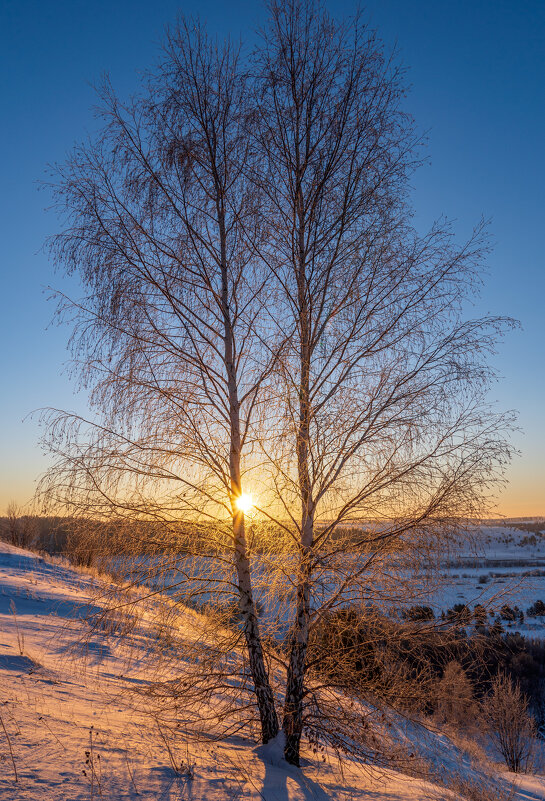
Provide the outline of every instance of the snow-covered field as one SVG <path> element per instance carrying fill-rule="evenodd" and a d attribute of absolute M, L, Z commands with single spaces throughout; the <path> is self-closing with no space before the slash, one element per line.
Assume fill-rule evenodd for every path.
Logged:
<path fill-rule="evenodd" d="M 545 536 L 533 536 L 527 532 L 506 526 L 481 526 L 477 531 L 472 546 L 453 556 L 442 570 L 443 580 L 436 594 L 428 599 L 437 614 L 462 602 L 472 608 L 477 604 L 487 604 L 497 613 L 503 604 L 516 605 L 524 612 L 539 599 L 545 601 Z M 502 622 L 506 630 L 514 630 L 531 637 L 545 637 L 545 616 L 531 617 L 525 616 L 524 624 Z"/>
<path fill-rule="evenodd" d="M 325 799 L 391 801 L 457 798 L 439 783 L 439 774 L 456 775 L 478 787 L 487 781 L 480 765 L 472 764 L 468 754 L 443 734 L 429 732 L 401 720 L 397 735 L 428 769 L 426 779 L 397 770 L 345 763 L 341 772 L 333 755 L 306 753 L 302 769 L 291 768 L 282 760 L 279 742 L 259 748 L 247 730 L 220 742 L 188 739 L 159 730 L 146 708 L 135 700 L 134 688 L 144 688 L 155 678 L 158 654 L 152 602 L 144 602 L 137 632 L 129 649 L 123 636 L 105 638 L 99 631 L 91 632 L 84 618 L 100 611 L 101 584 L 97 578 L 0 542 L 0 800 L 79 801 L 90 799 L 152 799 L 204 801 L 244 799 L 272 801 L 321 801 Z M 545 799 L 545 780 L 535 774 L 519 777 L 517 798 L 537 801 Z M 199 636 L 203 623 L 196 612 L 189 610 L 179 615 L 178 626 L 186 640 Z M 503 773 L 498 765 L 487 765 L 498 785 L 497 798 L 501 799 L 501 787 L 508 788 L 515 777 Z"/>

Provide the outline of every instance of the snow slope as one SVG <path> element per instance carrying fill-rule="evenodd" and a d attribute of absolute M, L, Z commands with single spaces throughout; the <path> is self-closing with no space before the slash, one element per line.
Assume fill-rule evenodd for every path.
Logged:
<path fill-rule="evenodd" d="M 152 633 L 144 611 L 136 645 L 129 655 L 123 637 L 106 637 L 91 632 L 84 618 L 100 611 L 100 580 L 59 563 L 53 563 L 0 541 L 0 799 L 7 801 L 67 801 L 136 799 L 210 801 L 245 799 L 268 801 L 309 801 L 371 799 L 378 801 L 402 801 L 457 797 L 432 781 L 441 773 L 457 773 L 477 785 L 485 780 L 482 774 L 446 736 L 432 734 L 400 721 L 400 735 L 429 765 L 429 782 L 397 771 L 346 763 L 341 773 L 335 760 L 327 755 L 306 754 L 302 770 L 290 767 L 283 760 L 280 740 L 261 747 L 243 735 L 219 742 L 188 743 L 172 735 L 163 736 L 143 707 L 135 702 L 131 689 L 145 686 L 153 677 L 154 663 Z M 518 797 L 530 801 L 545 800 L 545 780 L 534 775 L 521 778 Z M 198 615 L 187 611 L 185 636 L 198 629 Z M 498 783 L 510 785 L 510 777 L 497 775 Z"/>

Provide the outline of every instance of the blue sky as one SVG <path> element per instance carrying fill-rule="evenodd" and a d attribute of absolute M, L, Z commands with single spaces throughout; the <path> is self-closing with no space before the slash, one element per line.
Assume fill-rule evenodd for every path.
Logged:
<path fill-rule="evenodd" d="M 365 13 L 389 48 L 396 44 L 412 88 L 406 106 L 429 136 L 429 162 L 413 179 L 417 226 L 425 227 L 442 214 L 454 220 L 461 240 L 482 215 L 490 219 L 495 249 L 489 259 L 483 294 L 476 311 L 510 315 L 521 320 L 522 330 L 509 335 L 494 362 L 503 377 L 490 394 L 501 408 L 518 410 L 521 430 L 512 440 L 521 452 L 508 473 L 509 483 L 499 498 L 499 511 L 509 515 L 545 514 L 545 272 L 543 238 L 545 230 L 545 66 L 545 2 L 538 0 L 368 0 Z M 126 0 L 4 0 L 0 18 L 0 47 L 2 94 L 0 221 L 2 230 L 0 315 L 2 390 L 0 394 L 0 515 L 10 499 L 23 503 L 32 497 L 35 480 L 48 464 L 38 446 L 38 424 L 26 415 L 43 406 L 84 410 L 85 400 L 65 374 L 67 330 L 50 325 L 55 305 L 47 300 L 48 285 L 77 293 L 77 287 L 55 274 L 42 248 L 45 237 L 59 228 L 46 191 L 38 191 L 38 182 L 46 177 L 46 164 L 61 161 L 73 143 L 94 130 L 92 85 L 107 70 L 121 97 L 137 87 L 138 71 L 150 67 L 156 58 L 164 27 L 179 13 L 199 14 L 213 32 L 250 39 L 265 15 L 261 4 L 237 0 L 227 3 Z M 344 0 L 328 6 L 338 15 L 352 14 L 357 4 Z"/>

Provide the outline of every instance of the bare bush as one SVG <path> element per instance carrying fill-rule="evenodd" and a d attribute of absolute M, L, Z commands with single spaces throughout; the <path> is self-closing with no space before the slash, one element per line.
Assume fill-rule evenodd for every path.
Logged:
<path fill-rule="evenodd" d="M 456 661 L 452 661 L 446 667 L 442 677 L 437 686 L 437 700 L 436 705 L 438 717 L 445 722 L 465 726 L 469 726 L 475 718 L 477 707 L 474 697 L 472 684 L 461 665 Z"/>
<path fill-rule="evenodd" d="M 492 681 L 492 691 L 482 704 L 482 712 L 489 732 L 497 748 L 503 757 L 508 768 L 515 773 L 525 771 L 532 753 L 535 724 L 528 710 L 528 702 L 519 685 L 506 675 L 500 674 Z"/>

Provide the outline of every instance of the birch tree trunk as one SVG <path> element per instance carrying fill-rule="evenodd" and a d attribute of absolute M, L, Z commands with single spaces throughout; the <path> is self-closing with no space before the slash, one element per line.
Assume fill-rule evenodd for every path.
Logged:
<path fill-rule="evenodd" d="M 222 283 L 221 301 L 224 324 L 224 355 L 229 403 L 230 437 L 229 465 L 231 485 L 231 503 L 233 514 L 233 543 L 239 594 L 239 605 L 243 623 L 245 640 L 248 651 L 250 668 L 260 716 L 263 744 L 268 742 L 278 734 L 278 720 L 275 708 L 274 699 L 264 658 L 256 607 L 252 591 L 251 568 L 245 531 L 244 513 L 237 508 L 237 499 L 242 495 L 241 464 L 241 440 L 240 407 L 236 369 L 234 335 L 229 302 L 225 223 L 225 214 L 221 197 L 218 193 L 217 207 L 220 236 L 220 252 Z M 220 187 L 216 187 L 219 194 Z"/>
<path fill-rule="evenodd" d="M 303 728 L 304 681 L 310 628 L 310 607 L 312 546 L 303 544 L 302 549 L 297 587 L 297 600 L 296 613 L 290 643 L 284 708 L 283 727 L 285 734 L 285 758 L 291 764 L 300 765 L 300 745 Z M 313 532 L 313 519 L 309 517 L 306 522 L 304 540 L 312 544 Z"/>
<path fill-rule="evenodd" d="M 252 593 L 250 564 L 247 552 L 244 517 L 243 513 L 239 511 L 233 516 L 233 531 L 235 546 L 235 554 L 240 600 L 240 609 L 243 620 L 245 640 L 248 651 L 251 674 L 259 710 L 263 743 L 267 743 L 278 734 L 279 726 L 274 702 L 274 698 L 264 657 L 256 608 Z"/>
<path fill-rule="evenodd" d="M 303 705 L 305 668 L 309 634 L 312 561 L 312 552 L 314 537 L 314 507 L 309 459 L 311 401 L 310 396 L 310 369 L 312 353 L 311 340 L 311 326 L 306 268 L 304 196 L 301 183 L 302 171 L 300 151 L 296 141 L 297 184 L 296 189 L 297 250 L 297 304 L 299 312 L 300 356 L 299 419 L 296 434 L 297 467 L 301 501 L 301 527 L 299 564 L 297 576 L 296 611 L 291 636 L 287 674 L 283 726 L 285 734 L 285 759 L 292 764 L 299 765 L 300 744 L 303 726 Z"/>

